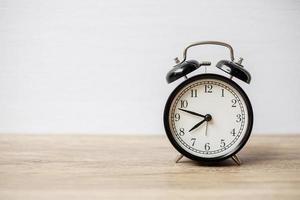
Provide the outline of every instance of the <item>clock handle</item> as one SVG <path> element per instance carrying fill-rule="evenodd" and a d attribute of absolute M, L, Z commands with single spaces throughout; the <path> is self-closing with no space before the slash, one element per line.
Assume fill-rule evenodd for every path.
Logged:
<path fill-rule="evenodd" d="M 185 61 L 187 56 L 187 50 L 192 47 L 195 46 L 202 45 L 206 45 L 208 44 L 213 45 L 217 45 L 227 47 L 230 51 L 231 62 L 232 61 L 234 61 L 234 51 L 231 45 L 228 44 L 223 42 L 215 41 L 201 41 L 203 42 L 199 42 L 193 43 L 188 46 L 184 49 L 183 56 L 183 61 L 182 59 L 181 63 Z"/>

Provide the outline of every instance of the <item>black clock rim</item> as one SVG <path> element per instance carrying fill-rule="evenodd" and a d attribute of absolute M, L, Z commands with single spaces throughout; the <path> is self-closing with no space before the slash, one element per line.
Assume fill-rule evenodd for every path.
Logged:
<path fill-rule="evenodd" d="M 164 123 L 164 127 L 168 138 L 171 143 L 176 150 L 183 155 L 193 160 L 203 162 L 215 162 L 224 160 L 229 158 L 238 153 L 245 145 L 250 137 L 253 125 L 253 113 L 252 106 L 249 99 L 247 95 L 241 87 L 236 83 L 230 79 L 221 75 L 215 74 L 199 74 L 201 75 L 196 75 L 186 80 L 177 86 L 169 96 L 164 109 L 164 115 L 163 119 Z M 171 105 L 173 100 L 180 90 L 188 84 L 197 80 L 201 80 L 202 79 L 216 79 L 227 83 L 237 90 L 245 102 L 248 112 L 248 125 L 244 136 L 241 142 L 235 149 L 228 153 L 224 155 L 212 158 L 207 158 L 196 156 L 188 152 L 181 147 L 176 141 L 171 131 L 169 123 L 169 114 Z"/>

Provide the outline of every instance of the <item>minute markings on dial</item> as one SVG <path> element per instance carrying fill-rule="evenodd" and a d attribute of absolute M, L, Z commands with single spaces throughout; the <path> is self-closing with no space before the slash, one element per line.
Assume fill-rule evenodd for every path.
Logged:
<path fill-rule="evenodd" d="M 219 149 L 204 151 L 194 147 L 194 146 L 186 143 L 185 139 L 180 136 L 176 134 L 177 138 L 180 142 L 184 146 L 192 151 L 203 154 L 212 154 L 220 152 L 226 149 L 230 148 L 231 145 L 237 141 L 243 129 L 244 125 L 244 109 L 239 98 L 233 90 L 229 87 L 221 83 L 220 83 L 213 81 L 203 81 L 201 82 L 195 83 L 187 87 L 177 96 L 176 100 L 173 105 L 178 105 L 177 103 L 181 101 L 181 97 L 193 88 L 194 90 L 199 89 L 194 87 L 196 86 L 210 84 L 218 86 L 225 90 L 223 92 L 227 91 L 233 95 L 236 99 L 237 100 L 236 104 L 240 106 L 237 107 L 241 108 L 242 122 L 237 131 L 235 135 L 236 135 L 235 139 L 232 141 L 227 143 L 223 148 Z M 206 116 L 192 111 L 183 109 L 178 106 L 177 109 L 184 112 L 189 113 L 189 114 L 201 117 L 205 117 Z M 172 123 L 173 130 L 177 133 L 175 122 L 174 120 Z M 223 94 L 219 94 L 222 98 L 224 93 L 221 91 Z M 173 114 L 175 111 L 175 107 L 173 107 Z M 235 115 L 236 119 L 240 118 Z M 232 103 L 230 106 L 235 102 Z"/>

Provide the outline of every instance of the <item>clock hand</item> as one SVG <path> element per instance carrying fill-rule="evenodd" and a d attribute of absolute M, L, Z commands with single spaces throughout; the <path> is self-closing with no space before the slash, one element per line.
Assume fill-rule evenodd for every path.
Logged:
<path fill-rule="evenodd" d="M 206 121 L 206 127 L 205 132 L 205 136 L 207 136 L 207 131 L 208 125 L 208 121 Z"/>
<path fill-rule="evenodd" d="M 190 132 L 198 127 L 203 123 L 206 121 L 207 122 L 206 127 L 206 136 L 207 134 L 207 127 L 208 121 L 212 120 L 212 116 L 210 114 L 206 114 L 204 117 L 204 119 L 198 123 L 188 131 Z"/>
<path fill-rule="evenodd" d="M 198 123 L 193 127 L 188 131 L 190 132 L 198 127 L 207 120 L 205 119 L 204 119 Z"/>
<path fill-rule="evenodd" d="M 191 111 L 179 108 L 178 109 L 180 110 L 188 113 L 194 115 L 199 116 L 205 118 L 205 115 L 202 115 L 198 113 Z"/>

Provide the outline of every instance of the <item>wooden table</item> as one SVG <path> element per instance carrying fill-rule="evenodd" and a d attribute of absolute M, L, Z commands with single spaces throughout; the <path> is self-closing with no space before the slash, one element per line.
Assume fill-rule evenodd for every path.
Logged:
<path fill-rule="evenodd" d="M 104 199 L 189 199 L 256 199 L 300 199 L 300 136 L 253 136 L 239 155 L 244 165 L 238 166 L 230 159 L 221 163 L 208 166 L 184 159 L 178 164 L 173 163 L 177 153 L 170 144 L 165 136 L 114 136 L 76 135 L 68 136 L 48 135 L 44 136 L 38 135 L 0 135 L 0 200 L 20 199 L 24 200 L 31 199 L 47 199 L 51 200 L 66 199 Z"/>

